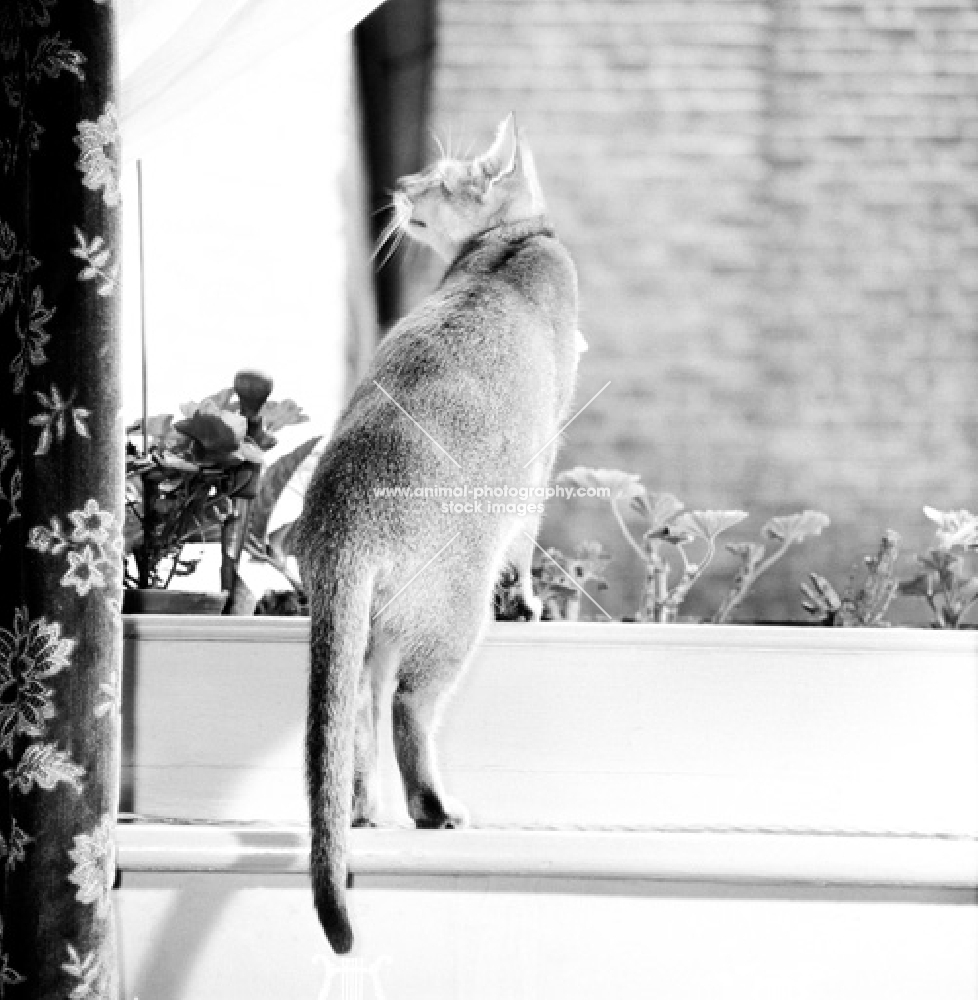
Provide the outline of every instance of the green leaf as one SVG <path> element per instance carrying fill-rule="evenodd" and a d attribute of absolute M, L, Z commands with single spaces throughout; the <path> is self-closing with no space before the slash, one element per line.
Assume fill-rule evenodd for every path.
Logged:
<path fill-rule="evenodd" d="M 234 394 L 234 387 L 226 387 L 218 392 L 205 397 L 200 403 L 197 408 L 199 410 L 205 407 L 206 404 L 212 404 L 216 410 L 225 411 L 229 410 L 234 411 L 238 408 L 231 405 L 231 400 Z M 207 412 L 214 412 L 209 406 Z"/>
<path fill-rule="evenodd" d="M 597 489 L 607 491 L 611 500 L 629 500 L 644 493 L 644 488 L 639 483 L 639 476 L 617 470 L 601 469 L 580 466 L 562 472 L 555 478 L 558 485 L 587 490 Z"/>
<path fill-rule="evenodd" d="M 239 447 L 234 454 L 245 462 L 249 462 L 261 465 L 265 459 L 265 453 L 259 446 L 247 438 Z"/>
<path fill-rule="evenodd" d="M 669 492 L 647 493 L 643 487 L 641 494 L 635 496 L 632 500 L 630 505 L 632 509 L 641 514 L 648 522 L 650 526 L 649 532 L 653 533 L 661 530 L 684 508 L 684 504 Z"/>
<path fill-rule="evenodd" d="M 202 402 L 192 417 L 173 423 L 174 429 L 194 439 L 198 446 L 196 458 L 202 462 L 217 461 L 227 458 L 241 446 L 247 430 L 247 420 L 239 414 L 219 408 L 212 400 L 207 399 Z"/>
<path fill-rule="evenodd" d="M 958 605 L 962 610 L 975 601 L 978 596 L 978 577 L 971 577 L 962 584 L 961 588 L 956 596 Z"/>
<path fill-rule="evenodd" d="M 822 512 L 815 510 L 804 510 L 803 512 L 790 515 L 772 517 L 761 529 L 762 536 L 789 544 L 799 542 L 806 538 L 819 535 L 823 529 L 831 523 L 829 517 Z"/>
<path fill-rule="evenodd" d="M 945 581 L 952 582 L 957 579 L 962 563 L 961 555 L 942 548 L 930 549 L 926 554 L 917 557 L 918 562 L 928 571 L 932 572 Z"/>
<path fill-rule="evenodd" d="M 902 596 L 913 596 L 927 598 L 933 597 L 935 592 L 935 575 L 931 573 L 921 573 L 910 579 L 899 581 L 897 593 Z"/>
<path fill-rule="evenodd" d="M 728 511 L 707 510 L 682 513 L 675 521 L 675 528 L 689 532 L 694 536 L 712 542 L 719 534 L 746 519 L 749 515 L 744 511 Z"/>
<path fill-rule="evenodd" d="M 800 585 L 807 600 L 803 602 L 803 608 L 811 614 L 826 619 L 840 610 L 842 602 L 836 590 L 826 578 L 816 573 L 810 573 L 810 582 Z"/>
<path fill-rule="evenodd" d="M 159 455 L 158 461 L 160 465 L 166 469 L 180 472 L 193 473 L 200 471 L 200 466 L 193 462 L 187 460 L 171 452 L 164 452 Z"/>
<path fill-rule="evenodd" d="M 266 430 L 272 433 L 284 427 L 306 422 L 310 419 L 292 399 L 286 399 L 279 401 L 268 400 L 261 409 L 260 413 Z"/>

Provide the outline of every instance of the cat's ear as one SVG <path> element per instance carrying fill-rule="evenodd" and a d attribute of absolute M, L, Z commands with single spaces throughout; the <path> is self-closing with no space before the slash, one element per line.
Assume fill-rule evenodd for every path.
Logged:
<path fill-rule="evenodd" d="M 484 174 L 491 184 L 512 173 L 517 164 L 519 142 L 513 114 L 511 113 L 498 126 L 496 136 L 492 145 L 478 160 Z"/>
<path fill-rule="evenodd" d="M 536 170 L 535 163 L 531 150 L 525 141 L 522 132 L 517 129 L 516 134 L 516 149 L 510 175 L 518 179 L 521 186 L 529 196 L 533 212 L 544 212 L 546 208 Z"/>
<path fill-rule="evenodd" d="M 490 149 L 477 160 L 485 182 L 484 198 L 495 185 L 507 184 L 529 196 L 529 203 L 534 213 L 545 211 L 545 205 L 537 176 L 533 158 L 520 130 L 516 126 L 512 112 L 498 127 L 496 137 Z"/>

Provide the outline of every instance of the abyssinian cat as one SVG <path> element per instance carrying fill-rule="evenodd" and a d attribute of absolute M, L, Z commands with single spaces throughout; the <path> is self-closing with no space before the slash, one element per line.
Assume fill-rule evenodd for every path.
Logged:
<path fill-rule="evenodd" d="M 577 368 L 577 285 L 574 264 L 549 225 L 530 151 L 510 117 L 503 122 L 489 151 L 471 160 L 444 158 L 423 172 L 399 179 L 394 196 L 394 228 L 430 246 L 450 262 L 440 286 L 389 333 L 341 416 L 310 486 L 294 544 L 310 600 L 311 656 L 307 742 L 307 774 L 312 830 L 312 875 L 315 907 L 334 951 L 346 953 L 354 941 L 346 901 L 348 826 L 376 823 L 375 764 L 382 691 L 393 689 L 394 744 L 409 811 L 418 828 L 452 828 L 465 824 L 465 812 L 441 788 L 432 737 L 444 699 L 462 672 L 490 616 L 494 582 L 507 562 L 519 570 L 527 610 L 537 617 L 540 603 L 532 595 L 530 566 L 539 515 L 519 516 L 497 495 L 486 498 L 502 510 L 472 500 L 476 490 L 545 486 L 570 402 Z M 429 495 L 382 495 L 390 487 Z"/>

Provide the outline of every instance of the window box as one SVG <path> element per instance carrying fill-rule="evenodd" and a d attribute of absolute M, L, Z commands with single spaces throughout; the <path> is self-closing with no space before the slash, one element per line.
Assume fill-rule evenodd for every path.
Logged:
<path fill-rule="evenodd" d="M 904 629 L 855 630 L 780 627 L 550 623 L 534 625 L 496 623 L 449 705 L 439 737 L 446 783 L 481 824 L 713 825 L 964 831 L 978 830 L 978 633 Z M 307 670 L 307 619 L 237 619 L 138 616 L 126 620 L 125 808 L 140 814 L 182 819 L 306 822 L 302 766 Z M 396 775 L 388 761 L 384 778 L 391 817 L 403 816 Z"/>
<path fill-rule="evenodd" d="M 353 832 L 351 859 L 360 966 L 334 959 L 319 933 L 308 897 L 302 756 L 308 623 L 301 619 L 198 619 L 141 616 L 127 620 L 124 807 L 143 821 L 120 826 L 120 906 L 130 992 L 141 996 L 165 969 L 181 968 L 167 996 L 268 996 L 280 980 L 311 995 L 330 995 L 326 975 L 377 976 L 392 996 L 561 996 L 621 995 L 795 997 L 973 997 L 978 980 L 978 634 L 902 629 L 856 630 L 777 627 L 604 624 L 494 624 L 449 707 L 439 737 L 446 784 L 471 810 L 476 830 L 424 833 L 395 826 L 406 822 L 392 765 L 385 766 L 386 809 L 395 829 Z M 190 941 L 197 959 L 182 966 L 175 957 Z M 384 995 L 364 979 L 363 996 Z"/>

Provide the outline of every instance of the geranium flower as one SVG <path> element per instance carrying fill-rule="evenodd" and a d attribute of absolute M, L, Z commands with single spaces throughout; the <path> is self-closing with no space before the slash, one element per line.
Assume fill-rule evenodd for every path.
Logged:
<path fill-rule="evenodd" d="M 926 516 L 939 526 L 936 533 L 938 544 L 942 549 L 949 550 L 955 547 L 975 547 L 978 543 L 978 518 L 965 509 L 954 511 L 941 511 L 926 505 L 923 509 Z"/>
<path fill-rule="evenodd" d="M 268 429 L 269 413 L 279 427 L 308 419 L 290 399 L 278 404 L 267 400 L 273 381 L 259 372 L 241 371 L 236 374 L 234 386 L 180 406 L 176 421 L 171 414 L 147 418 L 145 441 L 129 443 L 126 462 L 127 488 L 126 500 L 125 551 L 133 554 L 136 573 L 126 570 L 124 581 L 128 587 L 135 584 L 165 587 L 175 575 L 184 575 L 193 568 L 193 560 L 182 558 L 183 547 L 190 541 L 212 541 L 233 515 L 247 518 L 246 507 L 236 513 L 231 502 L 254 500 L 267 451 L 277 442 Z M 143 421 L 137 421 L 128 428 L 130 434 L 141 432 Z"/>
<path fill-rule="evenodd" d="M 226 464 L 241 460 L 239 450 L 244 442 L 247 431 L 247 420 L 243 415 L 221 408 L 213 400 L 204 400 L 190 416 L 174 423 L 173 428 L 194 441 L 190 457 L 203 464 Z"/>

